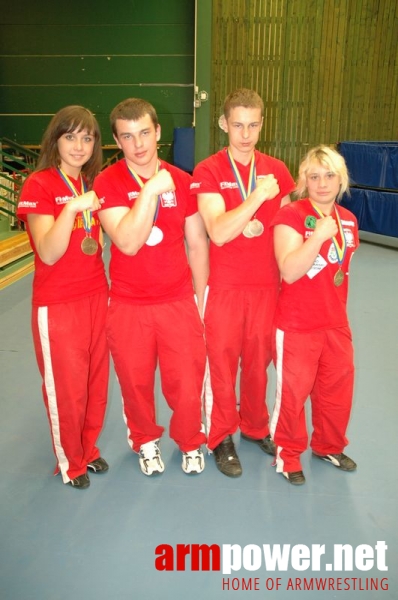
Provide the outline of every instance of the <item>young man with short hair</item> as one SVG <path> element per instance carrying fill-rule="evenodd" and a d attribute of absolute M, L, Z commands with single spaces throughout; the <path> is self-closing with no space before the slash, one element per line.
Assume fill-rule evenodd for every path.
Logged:
<path fill-rule="evenodd" d="M 294 189 L 294 182 L 284 162 L 255 150 L 262 129 L 264 106 L 262 100 L 255 91 L 243 88 L 228 94 L 224 104 L 224 113 L 220 122 L 229 139 L 229 146 L 198 164 L 194 171 L 191 193 L 198 196 L 198 206 L 210 238 L 210 265 L 209 292 L 204 318 L 211 381 L 212 399 L 206 398 L 206 410 L 208 425 L 208 448 L 213 451 L 217 466 L 221 472 L 230 477 L 240 476 L 243 471 L 231 436 L 240 428 L 243 440 L 257 444 L 265 453 L 273 455 L 276 450 L 269 433 L 269 417 L 266 401 L 267 370 L 272 358 L 271 345 L 272 323 L 279 287 L 279 275 L 273 251 L 270 223 L 279 208 L 290 201 L 289 193 Z M 240 403 L 236 399 L 235 387 L 239 363 L 241 368 L 240 375 Z"/>
<path fill-rule="evenodd" d="M 208 275 L 208 242 L 203 222 L 197 210 L 196 199 L 189 195 L 190 175 L 158 158 L 157 146 L 161 130 L 154 107 L 144 100 L 131 98 L 117 104 L 110 117 L 114 139 L 124 154 L 123 159 L 105 169 L 95 180 L 94 188 L 103 202 L 100 215 L 101 224 L 112 241 L 110 268 L 111 289 L 107 325 L 107 336 L 122 393 L 124 415 L 128 430 L 128 441 L 133 450 L 138 453 L 141 470 L 146 475 L 163 472 L 164 467 L 158 441 L 165 429 L 156 422 L 154 390 L 155 371 L 159 362 L 162 391 L 173 412 L 170 423 L 170 435 L 182 451 L 182 469 L 187 473 L 200 473 L 205 468 L 201 445 L 205 440 L 201 419 L 201 397 L 205 365 L 205 347 L 200 313 Z"/>

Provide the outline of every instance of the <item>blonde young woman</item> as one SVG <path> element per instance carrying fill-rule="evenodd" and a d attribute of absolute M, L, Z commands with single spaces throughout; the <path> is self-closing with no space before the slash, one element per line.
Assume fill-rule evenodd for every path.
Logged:
<path fill-rule="evenodd" d="M 275 253 L 282 281 L 275 319 L 274 361 L 277 369 L 277 396 L 271 423 L 271 434 L 277 447 L 276 460 L 277 472 L 282 473 L 291 484 L 300 485 L 305 483 L 300 457 L 307 447 L 308 441 L 305 414 L 305 401 L 311 397 L 313 431 L 310 444 L 314 457 L 321 459 L 344 471 L 353 471 L 356 467 L 356 463 L 343 452 L 348 442 L 346 435 L 352 404 L 354 373 L 352 338 L 346 311 L 350 260 L 359 243 L 357 221 L 353 214 L 337 203 L 348 187 L 348 174 L 344 159 L 335 151 L 325 146 L 319 146 L 309 151 L 300 166 L 297 191 L 301 199 L 281 209 L 273 221 Z"/>

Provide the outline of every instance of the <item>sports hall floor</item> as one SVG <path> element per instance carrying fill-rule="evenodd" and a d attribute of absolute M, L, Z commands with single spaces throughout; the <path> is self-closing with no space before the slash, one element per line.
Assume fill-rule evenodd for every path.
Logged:
<path fill-rule="evenodd" d="M 202 475 L 189 477 L 181 471 L 179 452 L 165 433 L 161 446 L 167 470 L 158 478 L 146 478 L 139 470 L 138 461 L 127 445 L 117 381 L 112 373 L 109 394 L 109 409 L 99 447 L 111 466 L 107 474 L 91 476 L 91 487 L 83 492 L 62 484 L 60 477 L 52 477 L 54 462 L 30 333 L 30 295 L 32 274 L 1 291 L 0 328 L 1 389 L 0 418 L 0 600 L 218 600 L 224 598 L 282 600 L 293 598 L 381 599 L 398 599 L 398 522 L 397 515 L 398 469 L 398 250 L 363 242 L 352 262 L 349 310 L 356 351 L 357 378 L 347 453 L 359 463 L 356 473 L 344 473 L 306 454 L 303 461 L 307 484 L 295 489 L 271 465 L 271 459 L 256 447 L 235 437 L 244 472 L 240 479 L 229 479 L 217 471 L 211 456 Z M 225 545 L 234 544 L 243 552 L 243 565 L 228 575 L 221 571 L 192 571 L 188 555 L 185 570 L 157 571 L 154 565 L 156 548 L 163 543 L 175 550 L 178 544 L 215 544 L 221 546 L 223 562 L 228 555 Z M 314 563 L 306 570 L 297 570 L 301 563 L 287 564 L 287 570 L 266 569 L 259 553 L 265 544 L 272 552 L 299 545 L 310 548 L 312 544 L 326 545 L 319 572 L 314 569 Z M 351 571 L 326 570 L 336 544 L 350 545 L 357 556 Z M 169 414 L 157 383 L 158 421 L 167 426 Z M 302 589 L 327 577 L 334 590 L 320 591 Z M 270 408 L 275 385 L 274 374 L 271 369 Z M 385 553 L 374 548 L 379 541 L 388 546 Z M 301 586 L 302 590 L 289 588 L 289 578 Z M 381 589 L 381 579 L 388 578 L 388 589 Z M 379 588 L 366 591 L 372 580 Z M 231 589 L 221 589 L 224 579 Z"/>

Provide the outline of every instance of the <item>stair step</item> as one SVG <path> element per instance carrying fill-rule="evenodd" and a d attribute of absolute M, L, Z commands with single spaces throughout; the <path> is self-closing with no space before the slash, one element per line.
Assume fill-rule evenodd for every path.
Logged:
<path fill-rule="evenodd" d="M 33 258 L 26 257 L 25 259 L 20 259 L 21 266 L 17 266 L 17 263 L 11 264 L 5 269 L 0 271 L 0 290 L 1 290 L 15 282 L 34 271 L 34 265 Z"/>
<path fill-rule="evenodd" d="M 32 249 L 26 232 L 22 232 L 0 241 L 0 268 L 4 267 L 32 253 Z"/>

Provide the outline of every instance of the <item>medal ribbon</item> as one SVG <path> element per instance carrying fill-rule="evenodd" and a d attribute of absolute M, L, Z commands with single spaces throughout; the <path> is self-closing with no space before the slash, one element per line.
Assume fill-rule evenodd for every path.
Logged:
<path fill-rule="evenodd" d="M 73 183 L 66 173 L 62 169 L 58 168 L 58 171 L 61 177 L 72 193 L 75 198 L 81 195 L 78 191 Z M 92 214 L 90 210 L 82 211 L 83 222 L 83 226 L 87 236 L 90 237 L 91 235 L 91 222 Z M 80 180 L 82 192 L 84 193 L 87 191 L 85 181 L 80 173 Z"/>
<path fill-rule="evenodd" d="M 141 178 L 140 177 L 126 162 L 126 164 L 131 175 L 141 189 L 143 188 L 144 184 Z M 158 197 L 156 209 L 153 222 L 153 226 L 154 226 L 158 217 L 159 210 L 160 204 L 160 194 Z M 160 161 L 157 161 L 155 173 L 156 174 L 158 173 L 160 165 Z"/>
<path fill-rule="evenodd" d="M 337 241 L 336 236 L 332 237 L 332 240 L 335 247 L 339 266 L 341 267 L 342 263 L 343 263 L 347 248 L 347 244 L 339 213 L 335 204 L 335 211 L 336 219 L 339 231 L 341 237 L 342 245 L 340 246 Z M 323 214 L 314 203 L 311 202 L 313 209 L 321 218 L 325 218 Z"/>
<path fill-rule="evenodd" d="M 227 154 L 233 173 L 239 189 L 242 200 L 242 202 L 247 199 L 247 198 L 256 187 L 256 171 L 254 153 L 253 153 L 251 161 L 250 168 L 248 184 L 248 188 L 245 187 L 238 169 L 230 151 L 228 147 Z"/>

